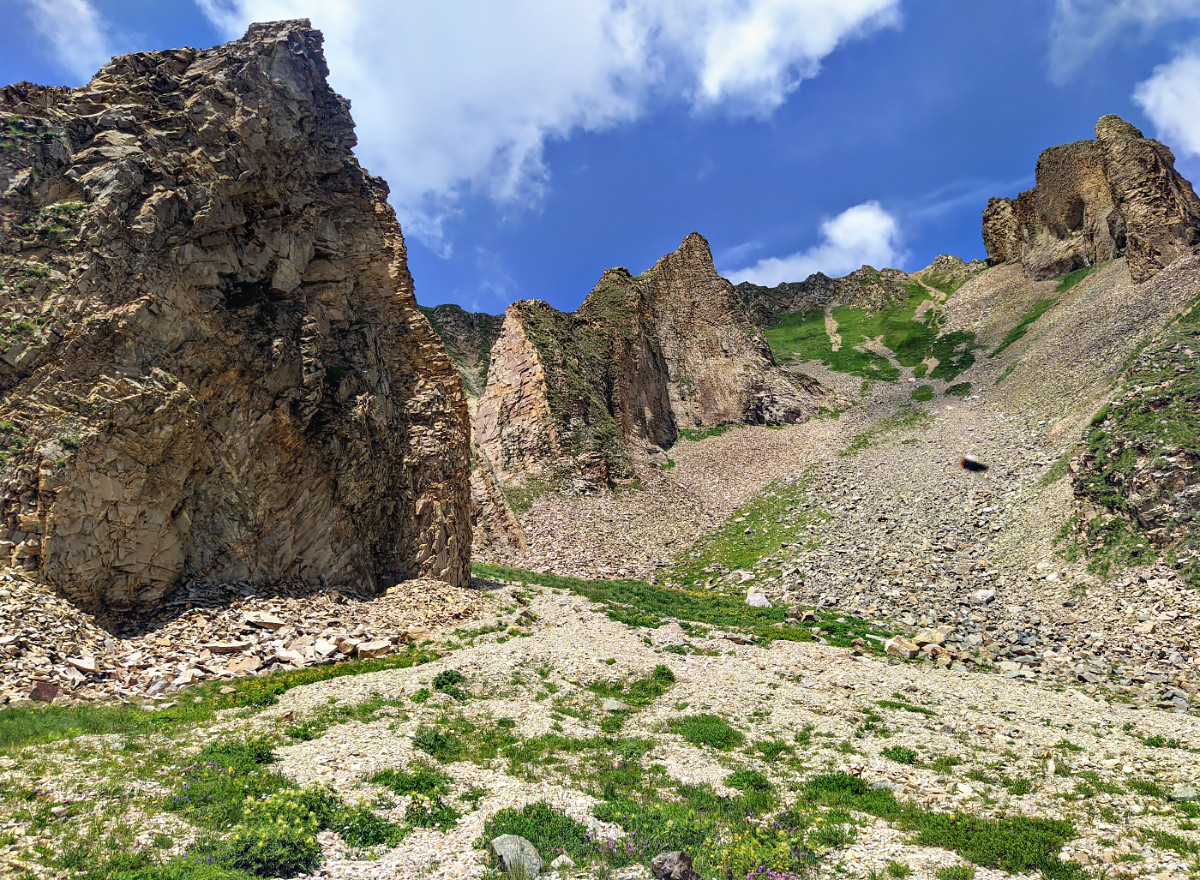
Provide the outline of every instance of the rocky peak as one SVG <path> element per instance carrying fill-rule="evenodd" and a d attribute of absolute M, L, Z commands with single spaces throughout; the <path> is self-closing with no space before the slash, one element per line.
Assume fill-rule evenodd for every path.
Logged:
<path fill-rule="evenodd" d="M 0 92 L 8 118 L 0 158 L 0 423 L 4 424 L 0 510 L 0 555 L 81 603 L 110 609 L 153 604 L 181 581 L 335 584 L 375 589 L 418 574 L 466 583 L 470 543 L 468 425 L 460 384 L 440 342 L 416 307 L 403 239 L 382 183 L 357 165 L 349 104 L 328 87 L 320 34 L 304 20 L 253 25 L 243 39 L 212 49 L 138 53 L 113 59 L 86 86 L 71 90 L 15 85 Z"/>
<path fill-rule="evenodd" d="M 761 333 L 750 320 L 733 285 L 716 272 L 707 240 L 693 232 L 673 251 L 639 276 L 621 268 L 606 270 L 575 314 L 564 314 L 539 301 L 523 301 L 510 307 L 493 351 L 487 388 L 480 402 L 476 423 L 477 440 L 502 480 L 523 479 L 532 474 L 571 479 L 586 486 L 610 484 L 631 476 L 636 465 L 675 441 L 680 427 L 700 428 L 733 422 L 776 424 L 801 420 L 821 406 L 825 393 L 815 382 L 789 375 L 777 367 Z"/>
<path fill-rule="evenodd" d="M 990 263 L 1020 262 L 1037 278 L 1055 277 L 1080 267 L 1126 256 L 1132 279 L 1143 282 L 1178 258 L 1195 250 L 1200 243 L 1200 203 L 1190 183 L 1175 171 L 1173 154 L 1167 146 L 1143 136 L 1137 128 L 1113 114 L 1098 120 L 1095 140 L 1052 147 L 1041 154 L 1037 163 L 1035 188 L 1020 194 L 1016 199 L 992 198 L 983 214 L 983 236 Z"/>

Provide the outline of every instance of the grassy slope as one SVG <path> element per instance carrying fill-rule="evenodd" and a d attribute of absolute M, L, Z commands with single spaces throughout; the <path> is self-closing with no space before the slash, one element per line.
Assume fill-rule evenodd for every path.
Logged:
<path fill-rule="evenodd" d="M 890 361 L 866 348 L 867 340 L 879 340 L 903 367 L 916 368 L 928 358 L 936 358 L 939 362 L 929 377 L 950 381 L 974 364 L 975 334 L 961 331 L 942 333 L 941 312 L 937 307 L 928 308 L 921 320 L 916 319 L 917 310 L 930 298 L 928 290 L 916 281 L 908 283 L 906 300 L 896 306 L 876 311 L 849 306 L 838 306 L 831 311 L 842 343 L 837 351 L 833 351 L 822 310 L 781 315 L 764 333 L 777 359 L 785 363 L 807 360 L 819 360 L 834 370 L 871 379 L 894 381 L 901 374 Z"/>
<path fill-rule="evenodd" d="M 1083 548 L 1097 570 L 1106 571 L 1114 565 L 1150 561 L 1158 549 L 1179 562 L 1191 582 L 1200 587 L 1200 524 L 1185 497 L 1197 487 L 1195 464 L 1200 461 L 1200 297 L 1187 311 L 1135 356 L 1116 399 L 1096 415 L 1087 434 L 1083 465 L 1075 479 L 1076 491 L 1089 501 L 1113 511 L 1116 517 L 1097 517 L 1080 525 Z M 1138 479 L 1153 492 L 1174 495 L 1179 511 L 1164 522 L 1161 531 L 1150 535 L 1134 515 L 1133 483 Z M 1184 484 L 1165 486 L 1149 474 L 1167 465 L 1167 457 L 1182 458 Z"/>

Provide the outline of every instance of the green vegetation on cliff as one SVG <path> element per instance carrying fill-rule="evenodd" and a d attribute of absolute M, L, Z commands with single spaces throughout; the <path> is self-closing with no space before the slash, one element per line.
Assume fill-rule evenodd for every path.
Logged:
<path fill-rule="evenodd" d="M 837 349 L 827 327 L 823 310 L 778 315 L 775 323 L 763 332 L 776 357 L 782 364 L 810 360 L 821 361 L 834 370 L 871 379 L 894 381 L 900 376 L 899 366 L 917 370 L 931 358 L 938 362 L 927 374 L 929 378 L 950 381 L 974 364 L 977 344 L 973 333 L 962 331 L 943 332 L 943 313 L 932 301 L 928 289 L 913 280 L 906 287 L 907 298 L 897 305 L 874 311 L 851 306 L 839 306 L 832 309 L 831 316 L 836 325 Z M 890 358 L 881 353 L 880 348 L 890 352 Z"/>
<path fill-rule="evenodd" d="M 1078 536 L 1094 567 L 1103 570 L 1118 562 L 1145 562 L 1159 551 L 1176 560 L 1193 584 L 1200 585 L 1200 386 L 1200 298 L 1134 358 L 1115 399 L 1096 414 L 1088 432 L 1082 463 L 1074 482 L 1077 495 L 1112 512 L 1079 523 Z"/>

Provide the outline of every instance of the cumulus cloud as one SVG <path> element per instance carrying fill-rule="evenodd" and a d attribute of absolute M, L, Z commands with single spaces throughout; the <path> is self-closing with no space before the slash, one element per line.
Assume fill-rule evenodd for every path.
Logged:
<path fill-rule="evenodd" d="M 869 201 L 850 208 L 821 224 L 821 243 L 809 249 L 786 256 L 766 258 L 746 268 L 727 273 L 734 282 L 746 281 L 766 286 L 774 286 L 783 282 L 800 281 L 819 271 L 833 277 L 840 277 L 866 264 L 881 268 L 896 265 L 903 257 L 900 227 L 896 218 L 875 201 Z"/>
<path fill-rule="evenodd" d="M 774 109 L 841 43 L 898 22 L 899 0 L 715 0 L 702 4 L 681 0 L 460 0 L 454 3 L 378 0 L 194 0 L 226 36 L 239 36 L 249 22 L 307 16 L 324 32 L 332 85 L 351 99 L 359 133 L 358 156 L 371 171 L 387 179 L 406 231 L 448 256 L 445 226 L 467 194 L 481 194 L 504 206 L 536 206 L 549 184 L 545 145 L 580 131 L 599 131 L 642 117 L 661 101 L 686 101 L 698 111 L 717 109 L 734 114 L 764 116 Z"/>
<path fill-rule="evenodd" d="M 1200 19 L 1200 0 L 1057 0 L 1051 27 L 1050 69 L 1053 80 L 1063 83 L 1101 49 L 1120 39 L 1145 39 L 1162 26 L 1191 19 Z"/>
<path fill-rule="evenodd" d="M 1133 98 L 1154 124 L 1158 137 L 1180 152 L 1200 156 L 1200 44 L 1195 44 L 1182 50 L 1168 63 L 1155 68 L 1150 78 L 1137 85 Z"/>
<path fill-rule="evenodd" d="M 103 18 L 89 0 L 22 0 L 26 8 L 26 14 L 38 35 L 45 40 L 54 61 L 81 81 L 88 81 L 98 68 L 109 61 L 114 52 L 111 46 L 110 34 Z"/>

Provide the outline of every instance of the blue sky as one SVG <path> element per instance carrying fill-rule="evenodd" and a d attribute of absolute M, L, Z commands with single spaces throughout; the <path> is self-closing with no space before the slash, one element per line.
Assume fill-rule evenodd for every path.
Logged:
<path fill-rule="evenodd" d="M 407 240 L 419 300 L 497 313 L 516 298 L 540 298 L 568 311 L 576 307 L 607 266 L 622 265 L 641 272 L 695 229 L 710 240 L 719 270 L 735 280 L 800 280 L 813 270 L 842 274 L 865 262 L 914 270 L 942 252 L 981 258 L 980 213 L 991 195 L 1011 196 L 1032 184 L 1036 155 L 1047 146 L 1091 136 L 1098 116 L 1115 112 L 1172 146 L 1187 177 L 1200 177 L 1200 0 L 707 0 L 444 0 L 0 0 L 6 26 L 0 33 L 0 81 L 79 85 L 112 53 L 223 43 L 252 20 L 307 16 L 326 33 L 332 84 L 352 100 L 364 166 L 388 180 Z"/>

